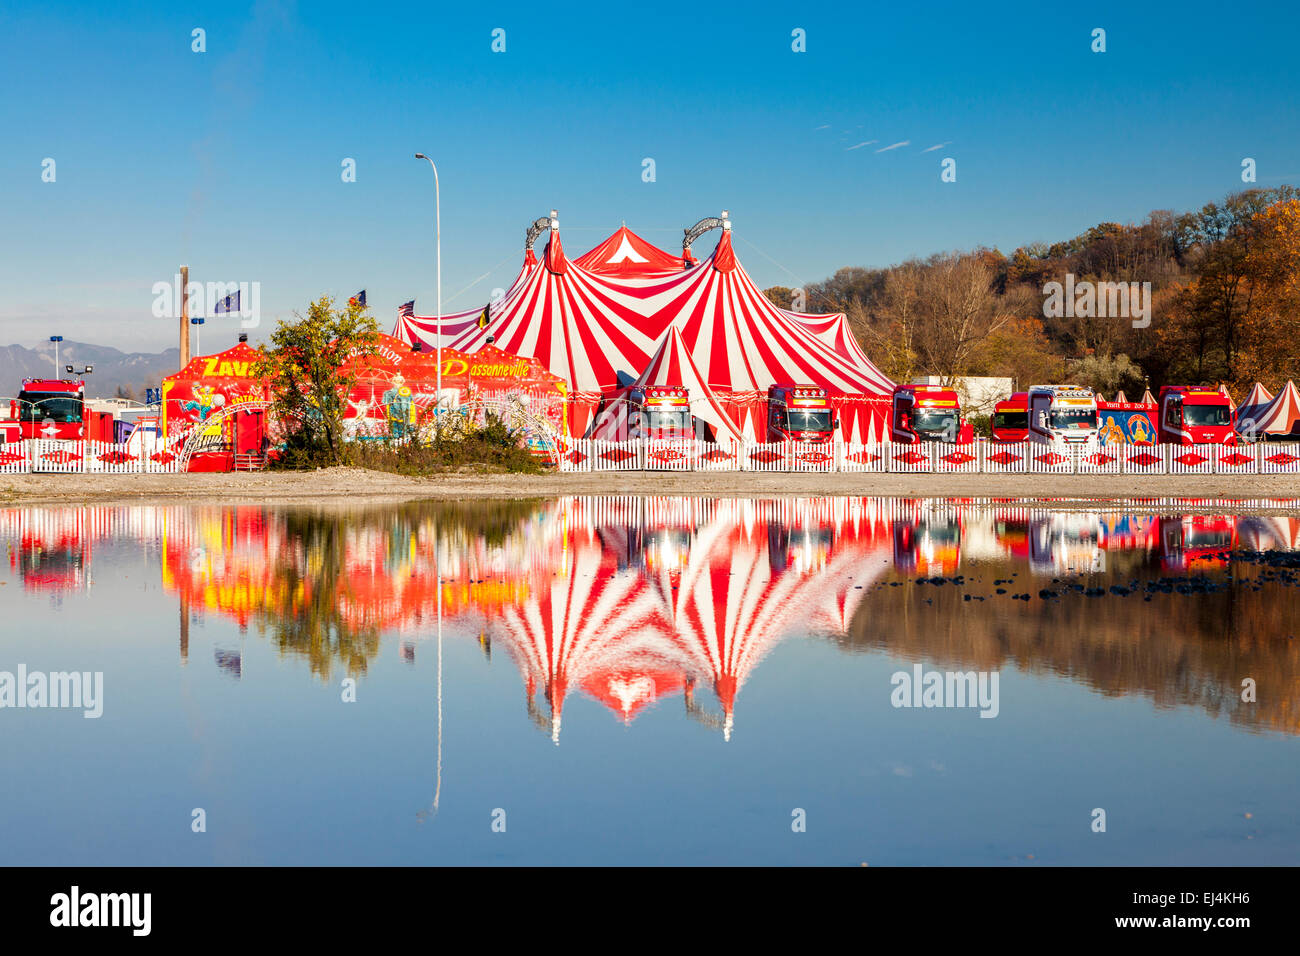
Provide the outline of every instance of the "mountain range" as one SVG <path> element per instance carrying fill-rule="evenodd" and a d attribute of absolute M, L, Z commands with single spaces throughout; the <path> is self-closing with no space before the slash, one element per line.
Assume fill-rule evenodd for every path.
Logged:
<path fill-rule="evenodd" d="M 160 353 L 126 352 L 110 347 L 70 341 L 59 342 L 58 357 L 60 366 L 73 365 L 79 370 L 88 364 L 93 366 L 93 373 L 76 377 L 85 379 L 87 397 L 104 398 L 123 397 L 144 401 L 146 387 L 160 387 L 163 376 L 178 372 L 180 355 L 178 348 L 171 348 Z M 44 343 L 34 348 L 28 348 L 18 345 L 0 346 L 0 396 L 15 396 L 20 389 L 23 378 L 48 378 L 56 376 L 54 343 Z M 57 377 L 70 378 L 61 366 L 57 371 Z"/>

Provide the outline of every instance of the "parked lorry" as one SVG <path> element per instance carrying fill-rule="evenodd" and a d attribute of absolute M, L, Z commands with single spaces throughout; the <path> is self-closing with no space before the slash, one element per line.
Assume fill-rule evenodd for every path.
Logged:
<path fill-rule="evenodd" d="M 1062 447 L 1081 447 L 1095 449 L 1098 443 L 1098 411 L 1095 393 L 1089 388 L 1076 385 L 1038 385 L 1028 390 L 1028 441 Z"/>
<path fill-rule="evenodd" d="M 89 437 L 98 438 L 101 416 L 88 414 L 85 402 L 85 382 L 80 380 L 42 379 L 24 379 L 17 398 L 10 402 L 10 421 L 17 422 L 21 439 L 79 439 Z M 92 434 L 87 433 L 88 424 L 92 429 Z"/>
<path fill-rule="evenodd" d="M 825 389 L 815 385 L 778 384 L 770 387 L 768 392 L 767 441 L 831 442 L 838 427 L 838 423 Z"/>
<path fill-rule="evenodd" d="M 965 444 L 973 441 L 973 426 L 962 419 L 958 396 L 955 390 L 941 386 L 911 384 L 897 386 L 892 394 L 891 413 L 891 440 L 896 443 L 911 444 L 927 441 Z"/>
<path fill-rule="evenodd" d="M 630 389 L 624 398 L 629 403 L 628 416 L 628 438 L 694 438 L 693 418 L 691 414 L 688 388 L 681 386 L 645 386 Z"/>
<path fill-rule="evenodd" d="M 1167 444 L 1236 444 L 1235 417 L 1230 401 L 1225 394 L 1209 386 L 1166 386 L 1161 387 L 1158 400 L 1159 410 L 1159 442 Z"/>
<path fill-rule="evenodd" d="M 991 421 L 991 437 L 994 442 L 1008 443 L 1025 441 L 1028 436 L 1028 392 L 1015 392 L 1005 399 L 996 403 Z"/>

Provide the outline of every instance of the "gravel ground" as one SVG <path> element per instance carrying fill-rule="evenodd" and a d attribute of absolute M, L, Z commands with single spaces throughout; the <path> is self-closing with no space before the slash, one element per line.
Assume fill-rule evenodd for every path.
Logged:
<path fill-rule="evenodd" d="M 1300 499 L 1300 475 L 1251 476 L 925 475 L 886 474 L 682 473 L 613 472 L 539 475 L 459 474 L 417 479 L 345 467 L 300 473 L 281 472 L 162 475 L 0 475 L 0 503 L 158 501 L 305 503 L 327 501 L 505 498 L 600 494 L 653 494 L 752 497 L 830 495 L 924 497 L 996 497 L 1018 499 L 1048 499 L 1065 505 L 1141 498 Z M 1250 501 L 1242 510 L 1265 508 L 1300 512 L 1300 501 Z"/>

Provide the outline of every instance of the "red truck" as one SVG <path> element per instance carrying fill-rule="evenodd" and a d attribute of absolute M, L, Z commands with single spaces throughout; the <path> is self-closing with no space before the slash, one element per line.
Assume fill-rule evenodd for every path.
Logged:
<path fill-rule="evenodd" d="M 19 423 L 20 436 L 25 439 L 47 438 L 56 439 L 78 439 L 86 437 L 85 382 L 78 380 L 24 379 L 18 397 L 11 403 L 11 418 Z"/>
<path fill-rule="evenodd" d="M 996 403 L 991 423 L 991 431 L 992 441 L 1008 443 L 1026 441 L 1028 437 L 1028 392 L 1015 392 L 1009 398 Z"/>
<path fill-rule="evenodd" d="M 831 442 L 838 427 L 838 423 L 824 388 L 812 385 L 781 384 L 770 386 L 768 394 L 768 416 L 767 441 Z"/>
<path fill-rule="evenodd" d="M 1161 387 L 1158 400 L 1159 410 L 1159 441 L 1163 444 L 1189 445 L 1194 444 L 1236 444 L 1235 415 L 1227 396 L 1211 386 L 1166 386 Z"/>
<path fill-rule="evenodd" d="M 892 394 L 891 419 L 891 438 L 893 442 L 907 444 L 929 441 L 964 444 L 973 441 L 973 426 L 962 419 L 958 396 L 955 390 L 935 385 L 910 384 L 897 386 Z"/>
<path fill-rule="evenodd" d="M 10 419 L 0 423 L 0 440 L 40 439 L 116 441 L 112 412 L 97 412 L 89 408 L 85 399 L 85 382 L 81 380 L 25 379 L 16 399 L 10 401 Z"/>
<path fill-rule="evenodd" d="M 645 386 L 630 389 L 624 398 L 629 403 L 628 418 L 628 438 L 694 438 L 693 424 L 688 389 L 683 386 Z"/>

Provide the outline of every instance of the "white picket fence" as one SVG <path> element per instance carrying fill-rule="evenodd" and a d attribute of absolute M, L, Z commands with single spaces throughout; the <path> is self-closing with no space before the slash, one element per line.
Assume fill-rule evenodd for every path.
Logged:
<path fill-rule="evenodd" d="M 180 471 L 180 463 L 176 454 L 166 449 L 159 443 L 146 443 L 140 439 L 121 443 L 113 443 L 90 440 L 30 439 L 0 444 L 0 474 L 51 473 L 105 473 L 109 474 L 176 473 Z"/>
<path fill-rule="evenodd" d="M 1039 474 L 1300 474 L 1300 445 L 1167 445 L 1151 446 L 1111 445 L 1089 450 L 1032 443 L 995 443 L 983 441 L 966 444 L 929 443 L 909 444 L 879 443 L 711 443 L 693 439 L 643 439 L 624 441 L 572 440 L 563 445 L 560 456 L 561 471 L 575 472 L 622 470 L 809 472 Z"/>

